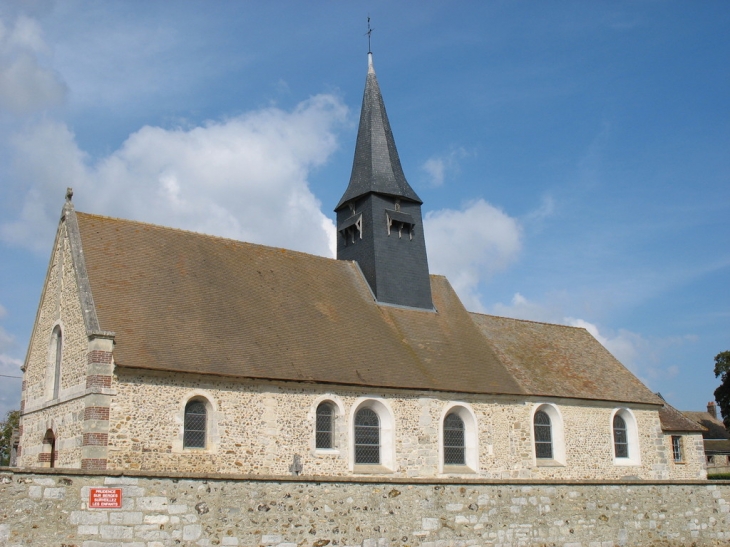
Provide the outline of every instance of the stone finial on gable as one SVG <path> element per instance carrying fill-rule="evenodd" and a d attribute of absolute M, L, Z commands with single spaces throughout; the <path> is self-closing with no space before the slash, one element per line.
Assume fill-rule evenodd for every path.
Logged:
<path fill-rule="evenodd" d="M 69 187 L 68 186 L 66 191 L 65 198 L 65 199 L 67 203 L 71 203 L 72 202 L 73 192 L 73 188 Z"/>

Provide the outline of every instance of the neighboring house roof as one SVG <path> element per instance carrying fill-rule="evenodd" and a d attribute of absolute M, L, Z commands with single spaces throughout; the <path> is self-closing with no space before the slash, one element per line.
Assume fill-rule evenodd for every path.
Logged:
<path fill-rule="evenodd" d="M 705 439 L 703 442 L 705 453 L 709 455 L 720 454 L 730 454 L 730 440 L 711 440 Z"/>
<path fill-rule="evenodd" d="M 430 276 L 436 312 L 376 304 L 357 264 L 131 221 L 72 212 L 78 223 L 82 253 L 100 329 L 115 332 L 114 362 L 119 366 L 253 378 L 489 394 L 532 395 L 657 404 L 662 403 L 584 329 L 468 313 L 444 276 Z"/>
<path fill-rule="evenodd" d="M 699 424 L 704 427 L 706 431 L 703 432 L 703 438 L 706 440 L 726 440 L 730 439 L 730 435 L 724 425 L 722 421 L 717 418 L 712 416 L 709 412 L 697 411 L 683 411 L 682 414 L 689 419 Z"/>
<path fill-rule="evenodd" d="M 706 429 L 696 422 L 687 418 L 684 414 L 665 402 L 663 407 L 659 412 L 661 427 L 664 432 L 702 432 Z"/>

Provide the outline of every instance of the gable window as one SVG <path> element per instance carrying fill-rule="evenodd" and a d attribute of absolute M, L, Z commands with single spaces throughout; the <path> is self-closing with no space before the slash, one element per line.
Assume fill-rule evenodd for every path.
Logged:
<path fill-rule="evenodd" d="M 443 439 L 444 465 L 465 465 L 465 429 L 464 422 L 457 413 L 453 412 L 446 416 L 443 422 Z"/>
<path fill-rule="evenodd" d="M 60 389 L 61 363 L 62 358 L 63 340 L 61 328 L 57 325 L 53 330 L 52 337 L 51 346 L 53 354 L 54 373 L 53 382 L 53 399 L 57 399 L 59 397 Z"/>
<path fill-rule="evenodd" d="M 183 448 L 206 448 L 206 434 L 207 412 L 204 401 L 194 400 L 187 403 L 185 408 L 184 423 L 184 429 Z"/>
<path fill-rule="evenodd" d="M 671 436 L 672 449 L 673 455 L 673 459 L 675 463 L 679 463 L 683 462 L 683 452 L 682 447 L 681 436 Z"/>
<path fill-rule="evenodd" d="M 316 423 L 315 440 L 317 449 L 330 449 L 334 448 L 335 413 L 333 406 L 329 403 L 322 403 L 317 407 L 316 414 Z"/>
<path fill-rule="evenodd" d="M 377 413 L 369 408 L 360 408 L 355 415 L 354 429 L 355 464 L 380 464 L 380 421 Z"/>
<path fill-rule="evenodd" d="M 534 414 L 534 425 L 535 447 L 536 458 L 541 459 L 553 459 L 553 454 L 552 431 L 552 426 L 550 418 L 546 412 L 539 410 Z"/>
<path fill-rule="evenodd" d="M 617 458 L 629 458 L 629 453 L 628 434 L 626 422 L 619 414 L 615 414 L 613 421 L 613 432 L 615 456 Z"/>

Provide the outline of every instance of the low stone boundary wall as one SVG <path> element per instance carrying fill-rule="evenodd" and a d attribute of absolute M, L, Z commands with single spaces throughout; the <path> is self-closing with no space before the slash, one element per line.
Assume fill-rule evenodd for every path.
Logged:
<path fill-rule="evenodd" d="M 521 546 L 604 547 L 625 546 L 724 546 L 730 544 L 730 484 L 707 481 L 665 482 L 604 482 L 391 480 L 273 477 L 172 476 L 149 473 L 121 474 L 80 471 L 0 468 L 0 545 L 15 547 L 104 547 L 243 546 L 309 547 L 342 546 L 378 547 Z M 89 509 L 90 488 L 121 489 L 121 509 Z"/>

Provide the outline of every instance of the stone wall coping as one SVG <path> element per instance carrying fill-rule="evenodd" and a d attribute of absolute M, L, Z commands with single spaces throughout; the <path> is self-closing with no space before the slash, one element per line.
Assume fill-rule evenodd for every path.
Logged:
<path fill-rule="evenodd" d="M 71 468 L 25 468 L 0 466 L 0 474 L 15 474 L 102 477 L 121 477 L 163 479 L 217 481 L 250 482 L 331 483 L 360 484 L 443 485 L 546 486 L 650 486 L 689 485 L 730 485 L 728 480 L 642 480 L 638 479 L 612 480 L 573 479 L 569 480 L 553 479 L 500 479 L 443 477 L 431 478 L 370 476 L 262 475 L 229 474 L 219 473 L 183 473 L 137 470 L 95 470 Z"/>

